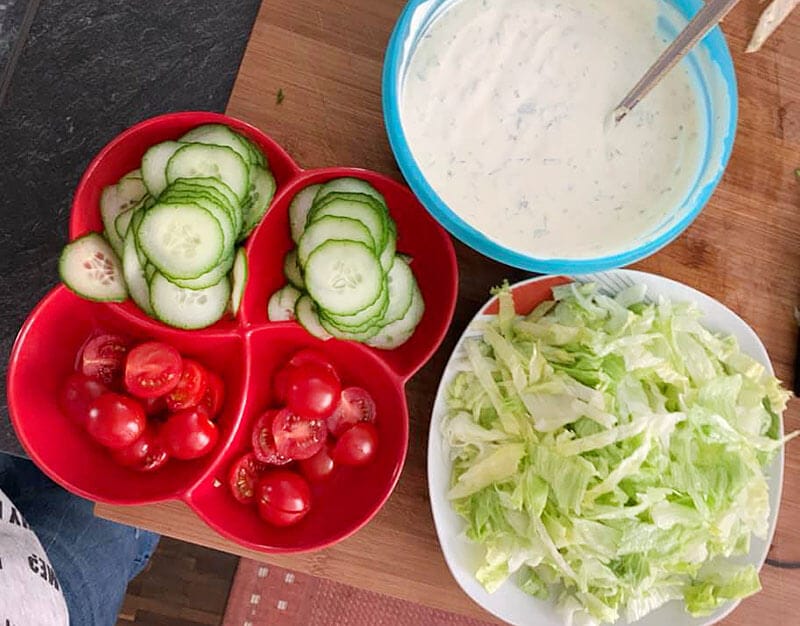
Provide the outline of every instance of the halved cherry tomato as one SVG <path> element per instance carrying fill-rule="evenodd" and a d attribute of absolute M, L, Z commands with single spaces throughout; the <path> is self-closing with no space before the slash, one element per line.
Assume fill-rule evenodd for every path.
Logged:
<path fill-rule="evenodd" d="M 206 409 L 209 415 L 212 420 L 216 418 L 221 410 L 224 399 L 224 383 L 220 376 L 206 369 L 207 386 L 205 394 L 198 405 Z"/>
<path fill-rule="evenodd" d="M 266 470 L 266 466 L 257 459 L 254 453 L 247 453 L 242 456 L 235 462 L 231 468 L 229 478 L 229 484 L 233 497 L 238 501 L 245 504 L 250 503 L 255 501 L 255 493 L 258 482 L 261 476 Z"/>
<path fill-rule="evenodd" d="M 156 397 L 168 393 L 174 389 L 179 382 L 182 370 L 182 359 L 177 350 L 168 344 L 154 341 L 140 344 L 130 351 L 125 362 L 125 387 L 132 394 L 141 398 Z"/>
<path fill-rule="evenodd" d="M 149 472 L 160 468 L 166 463 L 169 457 L 154 427 L 148 425 L 141 436 L 131 444 L 125 447 L 112 451 L 112 457 L 119 465 L 143 472 Z"/>
<path fill-rule="evenodd" d="M 211 451 L 218 439 L 219 435 L 217 427 L 209 418 L 205 410 L 197 407 L 171 414 L 161 429 L 161 437 L 167 451 L 170 455 L 182 460 L 188 460 L 201 457 Z"/>
<path fill-rule="evenodd" d="M 343 433 L 336 443 L 333 452 L 333 459 L 338 464 L 353 466 L 363 465 L 370 462 L 374 458 L 378 442 L 378 435 L 377 430 L 373 424 L 364 422 L 356 424 Z"/>
<path fill-rule="evenodd" d="M 111 334 L 101 334 L 89 339 L 83 348 L 80 359 L 80 371 L 87 376 L 100 381 L 107 385 L 112 385 L 120 379 L 123 369 L 130 341 L 123 336 Z"/>
<path fill-rule="evenodd" d="M 307 479 L 312 482 L 320 482 L 326 480 L 333 472 L 335 465 L 332 456 L 333 445 L 329 442 L 325 442 L 327 443 L 315 454 L 310 458 L 299 461 L 299 466 L 302 472 Z"/>
<path fill-rule="evenodd" d="M 341 393 L 339 403 L 333 413 L 328 417 L 327 422 L 328 429 L 335 437 L 339 437 L 349 428 L 360 422 L 374 422 L 376 415 L 376 406 L 370 394 L 361 387 L 347 387 Z"/>
<path fill-rule="evenodd" d="M 62 386 L 59 401 L 61 410 L 80 426 L 86 427 L 89 417 L 89 411 L 91 403 L 102 394 L 109 390 L 102 382 L 75 371 L 67 378 Z"/>
<path fill-rule="evenodd" d="M 332 413 L 339 399 L 341 388 L 338 377 L 325 367 L 317 363 L 310 362 L 295 366 L 289 366 L 289 370 L 286 376 L 286 406 L 295 413 L 306 417 L 324 419 Z"/>
<path fill-rule="evenodd" d="M 276 526 L 287 526 L 297 523 L 309 512 L 311 505 L 311 493 L 307 482 L 297 473 L 285 470 L 272 470 L 264 474 L 257 486 L 258 509 L 260 516 L 269 523 Z"/>
<path fill-rule="evenodd" d="M 145 429 L 146 419 L 143 409 L 137 401 L 127 396 L 112 392 L 108 392 L 101 395 L 92 402 L 89 409 L 89 415 L 86 426 L 88 432 L 96 441 L 109 448 L 116 449 L 128 446 L 141 436 Z"/>
<path fill-rule="evenodd" d="M 252 434 L 252 445 L 254 453 L 257 459 L 263 463 L 274 465 L 283 465 L 291 462 L 291 459 L 278 453 L 276 449 L 272 430 L 275 417 L 279 411 L 270 409 L 260 416 L 255 425 Z"/>
<path fill-rule="evenodd" d="M 170 411 L 178 411 L 190 408 L 198 405 L 205 394 L 207 387 L 207 373 L 204 367 L 192 359 L 183 358 L 183 366 L 178 384 L 174 388 L 166 397 L 166 404 Z M 213 415 L 209 411 L 209 416 Z"/>
<path fill-rule="evenodd" d="M 324 420 L 301 416 L 286 408 L 278 412 L 272 425 L 272 433 L 274 438 L 276 451 L 281 455 L 294 460 L 300 460 L 308 458 L 314 455 L 323 447 L 327 437 L 327 428 Z"/>

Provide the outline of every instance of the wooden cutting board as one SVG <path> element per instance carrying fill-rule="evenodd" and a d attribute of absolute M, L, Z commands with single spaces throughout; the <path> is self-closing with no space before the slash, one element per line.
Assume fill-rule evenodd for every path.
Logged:
<path fill-rule="evenodd" d="M 796 337 L 793 308 L 800 300 L 800 186 L 792 173 L 800 164 L 800 15 L 795 13 L 758 55 L 742 54 L 763 4 L 743 1 L 723 24 L 736 64 L 740 93 L 739 131 L 730 164 L 721 185 L 700 217 L 676 242 L 636 267 L 685 282 L 724 302 L 754 327 L 766 344 L 780 378 L 792 382 Z M 363 166 L 400 179 L 383 127 L 380 93 L 381 62 L 389 35 L 404 3 L 400 0 L 273 0 L 262 4 L 226 112 L 257 125 L 281 143 L 303 167 L 342 165 Z M 411 439 L 406 466 L 396 491 L 379 515 L 357 535 L 323 552 L 292 557 L 255 555 L 219 538 L 180 503 L 129 508 L 98 506 L 98 514 L 184 539 L 433 606 L 488 619 L 455 585 L 440 553 L 428 504 L 425 465 L 428 422 L 435 392 L 448 355 L 465 325 L 487 296 L 489 288 L 506 278 L 514 282 L 527 274 L 490 261 L 457 243 L 461 280 L 459 304 L 450 333 L 435 357 L 407 387 L 411 417 Z M 724 624 L 735 625 L 800 623 L 792 604 L 800 587 L 800 573 L 767 565 L 762 571 L 763 592 L 743 603 Z M 788 448 L 782 507 L 771 556 L 777 559 L 800 560 L 800 442 Z M 793 400 L 786 416 L 786 430 L 800 428 L 800 402 Z"/>

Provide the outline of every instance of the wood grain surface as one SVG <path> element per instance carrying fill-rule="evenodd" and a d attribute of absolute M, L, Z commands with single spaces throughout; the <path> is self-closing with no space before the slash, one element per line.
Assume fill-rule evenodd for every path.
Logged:
<path fill-rule="evenodd" d="M 746 0 L 725 19 L 724 27 L 735 61 L 740 92 L 739 130 L 731 160 L 723 181 L 700 217 L 677 241 L 636 267 L 682 281 L 720 300 L 742 316 L 762 337 L 780 377 L 791 384 L 797 332 L 792 310 L 800 301 L 800 186 L 792 175 L 800 162 L 800 13 L 792 16 L 757 55 L 742 54 L 763 4 Z M 385 46 L 403 1 L 340 0 L 272 0 L 262 5 L 226 112 L 257 125 L 283 144 L 303 167 L 356 164 L 400 178 L 383 127 L 380 94 L 380 75 Z M 232 545 L 209 530 L 180 502 L 133 508 L 98 506 L 99 515 L 153 529 L 162 533 L 433 606 L 485 618 L 486 614 L 460 591 L 449 574 L 439 549 L 428 504 L 425 465 L 428 422 L 437 385 L 447 357 L 464 326 L 487 296 L 490 287 L 505 278 L 514 282 L 527 274 L 491 261 L 456 243 L 461 276 L 459 304 L 448 336 L 436 355 L 407 386 L 411 419 L 411 439 L 406 466 L 396 491 L 377 518 L 355 536 L 323 552 L 290 557 L 257 555 Z M 800 584 L 800 573 L 767 565 L 762 571 L 763 592 L 744 602 L 724 623 L 730 626 L 800 623 L 794 603 Z M 800 560 L 800 442 L 788 446 L 783 500 L 771 554 L 774 559 Z M 800 428 L 800 402 L 792 399 L 785 420 L 787 430 Z"/>

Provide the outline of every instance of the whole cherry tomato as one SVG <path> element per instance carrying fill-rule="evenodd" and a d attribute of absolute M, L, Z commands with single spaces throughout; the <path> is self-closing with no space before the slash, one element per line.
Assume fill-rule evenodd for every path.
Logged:
<path fill-rule="evenodd" d="M 169 457 L 154 427 L 148 425 L 143 433 L 137 440 L 125 447 L 112 451 L 112 457 L 118 464 L 142 472 L 148 472 L 157 470 L 167 462 Z"/>
<path fill-rule="evenodd" d="M 258 510 L 262 519 L 275 526 L 288 526 L 298 522 L 307 515 L 311 507 L 311 493 L 307 482 L 298 474 L 291 471 L 278 469 L 269 471 L 263 475 L 257 487 L 257 496 Z"/>
<path fill-rule="evenodd" d="M 102 394 L 108 391 L 107 387 L 101 382 L 82 373 L 76 372 L 71 374 L 63 383 L 59 399 L 60 408 L 73 420 L 80 426 L 85 428 L 89 419 L 89 411 L 91 403 Z"/>
<path fill-rule="evenodd" d="M 333 452 L 333 459 L 337 464 L 355 466 L 367 464 L 374 458 L 377 449 L 378 439 L 377 430 L 373 424 L 364 422 L 355 425 L 343 433 L 336 442 Z"/>
<path fill-rule="evenodd" d="M 94 400 L 90 405 L 86 428 L 89 433 L 96 441 L 109 448 L 116 449 L 128 446 L 141 436 L 145 429 L 146 419 L 142 406 L 135 400 L 127 396 L 112 392 L 106 392 Z"/>
<path fill-rule="evenodd" d="M 219 435 L 216 425 L 210 420 L 206 411 L 198 407 L 194 407 L 171 414 L 161 428 L 161 436 L 168 454 L 178 459 L 187 460 L 201 457 L 210 452 L 217 442 Z"/>

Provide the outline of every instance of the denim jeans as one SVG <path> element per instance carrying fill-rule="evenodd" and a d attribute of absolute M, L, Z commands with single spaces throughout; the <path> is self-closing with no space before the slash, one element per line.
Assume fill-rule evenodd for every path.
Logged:
<path fill-rule="evenodd" d="M 38 537 L 56 573 L 68 607 L 71 626 L 111 626 L 115 624 L 128 584 L 146 565 L 159 540 L 159 535 L 98 518 L 93 515 L 93 503 L 68 492 L 51 481 L 31 461 L 0 453 L 0 487 L 23 515 Z"/>

